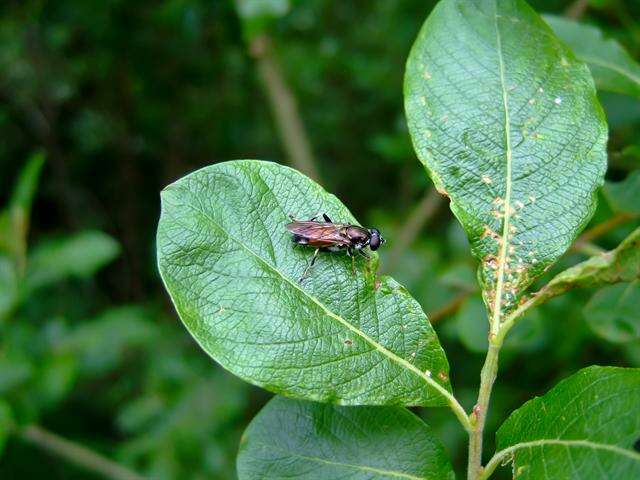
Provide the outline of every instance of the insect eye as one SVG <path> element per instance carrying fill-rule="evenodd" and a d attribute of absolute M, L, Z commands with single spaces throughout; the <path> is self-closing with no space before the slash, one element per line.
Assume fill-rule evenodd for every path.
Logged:
<path fill-rule="evenodd" d="M 369 241 L 369 246 L 372 251 L 374 251 L 378 249 L 380 245 L 380 237 L 377 233 L 373 232 L 371 236 L 370 243 Z"/>

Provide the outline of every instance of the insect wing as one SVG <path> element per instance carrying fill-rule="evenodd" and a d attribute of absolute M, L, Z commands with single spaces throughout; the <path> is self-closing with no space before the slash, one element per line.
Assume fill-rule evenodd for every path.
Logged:
<path fill-rule="evenodd" d="M 311 246 L 324 247 L 334 245 L 340 245 L 349 244 L 349 238 L 344 235 L 344 225 L 325 222 L 306 222 L 293 222 L 286 225 L 287 230 L 294 234 L 299 236 L 307 240 L 307 244 Z"/>

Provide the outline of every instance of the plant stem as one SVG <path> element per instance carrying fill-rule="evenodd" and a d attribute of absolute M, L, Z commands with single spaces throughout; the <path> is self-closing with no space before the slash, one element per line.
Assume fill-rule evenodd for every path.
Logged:
<path fill-rule="evenodd" d="M 24 440 L 30 443 L 64 459 L 80 467 L 114 480 L 144 480 L 144 477 L 113 461 L 83 446 L 63 438 L 37 425 L 30 425 L 19 431 L 18 435 Z"/>
<path fill-rule="evenodd" d="M 286 81 L 273 51 L 269 38 L 265 34 L 254 38 L 251 42 L 249 49 L 256 61 L 257 68 L 264 90 L 267 95 L 281 142 L 291 163 L 295 168 L 320 183 L 320 176 L 313 156 L 309 139 L 300 114 L 298 108 L 295 96 Z"/>
<path fill-rule="evenodd" d="M 493 337 L 490 341 L 486 358 L 481 373 L 481 378 L 478 399 L 471 415 L 473 428 L 469 435 L 468 476 L 468 480 L 477 480 L 482 473 L 482 452 L 484 428 L 488 411 L 491 393 L 497 375 L 499 352 L 503 342 L 497 340 L 497 337 Z"/>

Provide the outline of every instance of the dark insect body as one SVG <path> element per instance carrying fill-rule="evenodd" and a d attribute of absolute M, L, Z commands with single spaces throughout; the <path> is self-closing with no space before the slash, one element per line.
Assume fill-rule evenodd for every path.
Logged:
<path fill-rule="evenodd" d="M 353 258 L 356 252 L 369 259 L 369 255 L 363 250 L 367 246 L 373 251 L 377 250 L 385 241 L 376 228 L 368 229 L 356 225 L 341 223 L 334 223 L 327 215 L 323 214 L 324 221 L 317 221 L 315 217 L 307 221 L 297 221 L 292 217 L 292 222 L 286 225 L 286 229 L 293 234 L 292 240 L 295 244 L 316 248 L 310 264 L 308 265 L 299 281 L 305 278 L 308 271 L 314 264 L 320 251 L 331 252 L 346 251 L 347 255 Z"/>

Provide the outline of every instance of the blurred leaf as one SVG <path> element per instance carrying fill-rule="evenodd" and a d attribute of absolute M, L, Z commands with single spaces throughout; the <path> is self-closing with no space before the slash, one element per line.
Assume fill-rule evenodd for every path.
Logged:
<path fill-rule="evenodd" d="M 638 422 L 637 407 L 640 396 L 640 370 L 594 366 L 582 370 L 560 383 L 545 395 L 530 400 L 512 414 L 497 431 L 497 450 L 503 450 L 502 458 L 513 463 L 514 478 L 525 480 L 562 479 L 580 480 L 588 478 L 594 480 L 625 479 L 640 478 L 640 453 L 633 450 L 634 444 L 640 437 L 640 422 Z"/>
<path fill-rule="evenodd" d="M 13 420 L 12 413 L 10 405 L 6 402 L 0 398 L 0 457 L 1 459 L 4 448 L 6 442 L 11 432 L 13 425 Z"/>
<path fill-rule="evenodd" d="M 165 405 L 161 398 L 157 395 L 151 395 L 138 398 L 126 405 L 119 414 L 117 418 L 118 427 L 126 433 L 139 431 L 151 425 L 151 422 L 162 414 L 165 409 Z"/>
<path fill-rule="evenodd" d="M 357 273 L 352 272 L 352 262 L 344 255 L 323 255 L 302 284 L 299 279 L 312 254 L 311 249 L 295 248 L 285 227 L 291 214 L 305 219 L 324 211 L 337 221 L 356 223 L 355 219 L 338 199 L 295 170 L 272 163 L 253 161 L 235 161 L 206 167 L 179 180 L 162 191 L 162 209 L 157 238 L 159 268 L 165 285 L 184 324 L 206 352 L 228 369 L 245 380 L 275 392 L 301 398 L 348 404 L 374 404 L 441 405 L 444 400 L 442 392 L 449 389 L 447 360 L 434 332 L 421 308 L 405 289 L 388 276 L 377 279 L 371 272 L 377 269 L 377 256 L 373 252 L 371 261 L 357 260 Z"/>
<path fill-rule="evenodd" d="M 477 290 L 477 279 L 474 271 L 471 265 L 466 262 L 460 262 L 449 266 L 439 277 L 439 281 L 445 285 L 465 291 L 473 292 Z"/>
<path fill-rule="evenodd" d="M 276 397 L 267 404 L 251 423 L 242 438 L 238 460 L 238 475 L 240 480 L 297 478 L 306 479 L 348 479 L 353 480 L 402 478 L 443 480 L 456 478 L 443 446 L 428 426 L 412 413 L 400 407 L 341 407 Z"/>
<path fill-rule="evenodd" d="M 39 407 L 47 409 L 55 405 L 64 398 L 72 389 L 77 376 L 78 366 L 75 358 L 70 355 L 58 355 L 45 358 L 35 379 L 35 393 Z"/>
<path fill-rule="evenodd" d="M 120 248 L 117 242 L 111 237 L 103 232 L 87 230 L 56 239 L 42 242 L 33 248 L 28 260 L 28 266 L 26 280 L 26 286 L 29 291 L 47 286 L 71 277 L 80 278 L 89 278 L 119 255 Z"/>
<path fill-rule="evenodd" d="M 235 0 L 236 9 L 241 20 L 245 37 L 250 41 L 255 36 L 265 33 L 273 22 L 287 13 L 289 9 L 289 0 Z"/>
<path fill-rule="evenodd" d="M 480 275 L 486 302 L 494 319 L 517 306 L 517 298 L 528 285 L 566 251 L 593 213 L 596 205 L 596 190 L 602 184 L 606 165 L 607 126 L 588 70 L 553 34 L 541 18 L 524 1 L 498 2 L 491 0 L 444 0 L 437 5 L 424 25 L 410 53 L 405 78 L 405 105 L 410 131 L 416 151 L 438 189 L 450 197 L 452 210 L 470 237 L 473 255 L 480 260 Z"/>
<path fill-rule="evenodd" d="M 640 315 L 638 309 L 640 302 L 640 282 L 636 280 L 630 283 L 625 283 L 608 286 L 598 291 L 584 308 L 583 313 L 593 331 L 610 342 L 622 343 L 640 339 Z"/>
<path fill-rule="evenodd" d="M 45 159 L 43 153 L 39 152 L 34 154 L 29 158 L 18 179 L 10 200 L 9 209 L 18 209 L 22 210 L 25 217 L 29 217 L 31 208 L 38 184 L 39 179 Z"/>
<path fill-rule="evenodd" d="M 22 276 L 27 246 L 27 237 L 31 208 L 36 191 L 40 174 L 44 163 L 44 156 L 41 152 L 31 156 L 22 170 L 16 182 L 8 205 L 0 214 L 0 255 L 3 253 L 9 257 L 14 264 L 18 276 Z"/>
<path fill-rule="evenodd" d="M 247 400 L 246 385 L 217 368 L 209 372 L 199 376 L 192 371 L 187 381 L 170 381 L 162 385 L 150 385 L 149 393 L 126 405 L 117 417 L 118 424 L 127 434 L 127 440 L 120 445 L 119 456 L 128 463 L 143 465 L 148 477 L 160 480 L 186 477 L 191 478 L 235 478 L 230 460 L 235 451 L 240 435 L 239 428 Z M 163 351 L 163 357 L 172 355 Z"/>
<path fill-rule="evenodd" d="M 640 169 L 630 173 L 624 181 L 616 182 L 606 181 L 603 190 L 605 196 L 612 209 L 616 212 L 621 213 L 627 213 L 635 215 L 640 215 Z"/>
<path fill-rule="evenodd" d="M 535 293 L 531 300 L 531 307 L 545 302 L 574 288 L 588 288 L 621 282 L 630 282 L 640 277 L 640 228 L 636 228 L 616 249 L 593 257 L 558 274 L 539 291 Z"/>
<path fill-rule="evenodd" d="M 470 351 L 478 353 L 487 351 L 488 337 L 489 330 L 485 310 L 484 304 L 481 299 L 474 296 L 467 299 L 458 312 L 455 318 L 458 336 L 463 345 Z"/>
<path fill-rule="evenodd" d="M 24 356 L 9 356 L 5 355 L 0 356 L 0 394 L 5 394 L 10 390 L 23 383 L 29 380 L 33 372 L 33 367 Z"/>
<path fill-rule="evenodd" d="M 574 20 L 552 15 L 545 15 L 544 19 L 548 22 L 558 36 L 571 47 L 578 58 L 588 64 L 597 86 L 600 89 L 633 96 L 640 98 L 640 66 L 615 39 L 606 38 L 601 30 L 595 26 L 580 23 Z"/>
<path fill-rule="evenodd" d="M 6 256 L 0 255 L 0 326 L 6 317 L 13 309 L 17 302 L 19 294 L 19 279 L 13 262 Z"/>
<path fill-rule="evenodd" d="M 460 309 L 455 319 L 459 340 L 470 352 L 483 353 L 487 351 L 489 330 L 483 300 L 477 296 L 471 296 L 465 302 Z M 541 334 L 543 330 L 542 320 L 538 312 L 534 311 L 526 315 L 526 321 L 520 321 L 513 329 L 505 340 L 503 349 L 507 350 L 511 349 L 525 352 L 539 347 L 541 342 Z"/>
<path fill-rule="evenodd" d="M 287 13 L 289 6 L 289 0 L 236 0 L 237 9 L 242 18 L 255 18 L 263 16 L 280 17 Z"/>
<path fill-rule="evenodd" d="M 149 311 L 142 307 L 136 305 L 111 308 L 93 319 L 84 322 L 60 342 L 57 347 L 60 352 L 73 353 L 78 356 L 79 367 L 85 375 L 101 375 L 111 370 L 122 363 L 128 350 L 140 347 L 152 341 L 157 336 L 157 329 Z"/>

